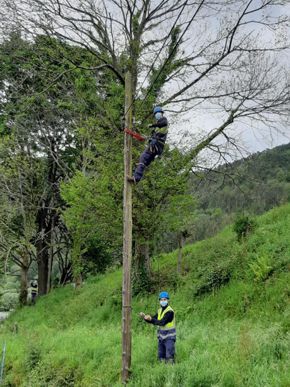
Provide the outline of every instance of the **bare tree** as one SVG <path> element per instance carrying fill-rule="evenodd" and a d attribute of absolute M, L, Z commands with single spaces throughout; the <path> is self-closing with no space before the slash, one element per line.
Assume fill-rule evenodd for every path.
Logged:
<path fill-rule="evenodd" d="M 170 1 L 134 0 L 87 1 L 51 0 L 26 0 L 19 2 L 7 2 L 6 6 L 30 33 L 44 31 L 57 37 L 83 46 L 93 53 L 102 65 L 97 68 L 107 67 L 111 69 L 119 82 L 124 83 L 125 70 L 130 69 L 133 77 L 133 97 L 143 102 L 134 108 L 136 113 L 143 121 L 151 109 L 150 102 L 154 101 L 150 96 L 154 93 L 158 101 L 173 111 L 180 112 L 201 109 L 215 109 L 217 121 L 228 123 L 223 130 L 237 120 L 244 123 L 255 120 L 273 126 L 277 116 L 286 115 L 289 102 L 289 80 L 285 64 L 276 56 L 279 52 L 288 50 L 287 31 L 289 20 L 287 1 L 267 0 L 207 0 L 190 1 L 186 0 Z M 173 31 L 177 32 L 172 41 Z"/>

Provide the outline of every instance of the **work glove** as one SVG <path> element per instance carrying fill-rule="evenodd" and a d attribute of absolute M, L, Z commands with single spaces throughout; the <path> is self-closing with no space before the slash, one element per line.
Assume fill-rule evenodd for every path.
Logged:
<path fill-rule="evenodd" d="M 153 320 L 151 319 L 153 318 L 149 315 L 145 315 L 144 320 L 149 321 Z"/>
<path fill-rule="evenodd" d="M 158 140 L 154 138 L 153 138 L 151 139 L 150 140 L 149 145 L 149 149 L 151 153 L 156 154 L 158 154 Z"/>

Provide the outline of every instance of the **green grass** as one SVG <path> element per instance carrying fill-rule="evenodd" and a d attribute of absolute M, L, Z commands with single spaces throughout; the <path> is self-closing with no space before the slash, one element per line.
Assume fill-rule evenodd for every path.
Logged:
<path fill-rule="evenodd" d="M 185 247 L 183 265 L 184 275 L 179 277 L 176 273 L 177 252 L 154 258 L 153 265 L 157 289 L 166 288 L 171 294 L 171 303 L 176 313 L 178 337 L 176 347 L 176 363 L 173 367 L 156 362 L 157 342 L 154 327 L 139 320 L 137 315 L 139 311 L 154 313 L 158 307 L 156 294 L 139 295 L 133 299 L 132 330 L 132 375 L 129 386 L 209 386 L 290 387 L 290 309 L 289 305 L 290 287 L 290 204 L 273 210 L 256 219 L 258 226 L 246 242 L 238 243 L 230 227 L 215 237 Z M 35 307 L 27 307 L 17 311 L 0 328 L 0 343 L 7 341 L 7 353 L 4 386 L 46 387 L 79 386 L 120 386 L 121 352 L 121 290 L 122 274 L 120 269 L 88 280 L 83 288 L 76 291 L 70 286 L 52 291 L 48 296 L 39 299 Z M 15 322 L 18 326 L 18 333 L 14 333 Z"/>

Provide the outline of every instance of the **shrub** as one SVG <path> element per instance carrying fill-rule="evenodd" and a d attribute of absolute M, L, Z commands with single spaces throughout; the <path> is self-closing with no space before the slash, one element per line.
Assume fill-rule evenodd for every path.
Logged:
<path fill-rule="evenodd" d="M 273 271 L 273 267 L 270 263 L 270 259 L 267 255 L 262 255 L 256 259 L 256 261 L 249 263 L 249 266 L 254 276 L 254 280 L 258 282 L 260 282 L 264 281 L 271 275 Z"/>
<path fill-rule="evenodd" d="M 211 271 L 207 273 L 202 283 L 198 286 L 197 287 L 194 293 L 195 296 L 199 296 L 216 290 L 218 289 L 229 282 L 231 277 L 231 272 L 229 267 L 216 267 L 211 270 Z"/>
<path fill-rule="evenodd" d="M 233 230 L 236 234 L 239 242 L 248 236 L 256 227 L 256 222 L 248 216 L 241 215 L 243 216 L 239 216 L 236 220 L 233 227 Z"/>
<path fill-rule="evenodd" d="M 30 370 L 36 367 L 39 363 L 41 359 L 41 352 L 39 348 L 34 345 L 28 349 L 26 360 L 26 367 Z"/>
<path fill-rule="evenodd" d="M 7 292 L 2 295 L 0 302 L 0 310 L 6 310 L 8 311 L 17 307 L 19 301 L 19 297 L 18 293 L 9 293 Z"/>

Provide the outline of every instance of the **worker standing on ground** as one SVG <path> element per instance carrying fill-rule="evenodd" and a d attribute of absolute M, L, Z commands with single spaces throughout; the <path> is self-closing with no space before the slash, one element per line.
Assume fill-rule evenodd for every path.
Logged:
<path fill-rule="evenodd" d="M 163 152 L 164 147 L 167 135 L 168 122 L 166 117 L 162 114 L 164 113 L 160 106 L 156 106 L 153 111 L 153 114 L 157 122 L 149 126 L 149 127 L 153 129 L 149 140 L 149 144 L 145 150 L 141 155 L 133 176 L 133 177 L 128 176 L 127 178 L 129 182 L 134 183 L 138 183 L 142 179 L 144 172 L 145 168 L 149 166 L 156 156 L 160 156 Z"/>
<path fill-rule="evenodd" d="M 37 280 L 33 280 L 31 283 L 31 301 L 32 305 L 35 305 L 37 296 L 38 294 L 38 285 Z"/>
<path fill-rule="evenodd" d="M 175 320 L 175 314 L 173 310 L 169 304 L 169 295 L 166 291 L 162 291 L 159 295 L 160 308 L 155 316 L 146 315 L 142 312 L 138 315 L 142 318 L 147 322 L 158 326 L 157 334 L 158 342 L 158 359 L 167 363 L 174 364 L 175 350 L 176 333 Z"/>

